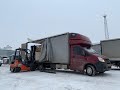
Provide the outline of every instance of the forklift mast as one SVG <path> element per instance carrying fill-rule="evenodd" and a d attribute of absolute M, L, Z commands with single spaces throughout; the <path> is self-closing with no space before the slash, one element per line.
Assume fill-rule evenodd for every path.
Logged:
<path fill-rule="evenodd" d="M 33 64 L 35 60 L 35 56 L 36 46 L 35 45 L 33 46 L 31 46 L 31 54 L 30 55 L 31 61 Z"/>

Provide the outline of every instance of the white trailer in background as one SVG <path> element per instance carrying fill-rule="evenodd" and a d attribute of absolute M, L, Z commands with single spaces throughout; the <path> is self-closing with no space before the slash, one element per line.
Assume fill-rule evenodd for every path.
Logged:
<path fill-rule="evenodd" d="M 120 39 L 109 39 L 111 40 L 107 40 L 101 41 L 101 51 L 102 55 L 104 55 L 108 57 L 112 64 L 120 67 Z"/>
<path fill-rule="evenodd" d="M 111 39 L 107 40 L 104 40 L 99 43 L 101 44 L 94 44 L 92 47 L 94 50 L 100 54 L 101 54 L 109 58 L 109 59 L 113 65 L 120 67 L 120 39 Z"/>

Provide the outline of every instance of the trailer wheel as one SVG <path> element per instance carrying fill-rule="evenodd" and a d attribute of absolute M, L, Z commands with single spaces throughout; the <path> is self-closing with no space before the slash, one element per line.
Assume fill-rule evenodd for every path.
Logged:
<path fill-rule="evenodd" d="M 86 68 L 86 74 L 89 76 L 95 76 L 96 72 L 95 67 L 91 65 L 88 65 Z"/>
<path fill-rule="evenodd" d="M 120 69 L 120 62 L 118 62 L 117 65 Z"/>
<path fill-rule="evenodd" d="M 40 72 L 43 72 L 44 70 L 44 69 L 43 65 L 39 65 L 39 67 L 38 67 Z"/>

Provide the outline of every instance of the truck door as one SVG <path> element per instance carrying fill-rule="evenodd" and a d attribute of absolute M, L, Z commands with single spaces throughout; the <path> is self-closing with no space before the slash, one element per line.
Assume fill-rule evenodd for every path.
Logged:
<path fill-rule="evenodd" d="M 78 70 L 82 71 L 83 70 L 83 66 L 84 66 L 86 60 L 85 56 L 85 52 L 83 48 L 78 45 L 74 45 L 72 46 L 71 47 L 71 61 L 70 68 L 73 70 Z"/>

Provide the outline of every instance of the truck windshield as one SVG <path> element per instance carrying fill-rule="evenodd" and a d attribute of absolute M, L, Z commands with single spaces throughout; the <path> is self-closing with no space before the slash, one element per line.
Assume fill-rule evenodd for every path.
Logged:
<path fill-rule="evenodd" d="M 83 48 L 90 53 L 95 54 L 100 54 L 98 53 L 92 48 L 87 49 L 89 48 L 87 48 Z"/>

